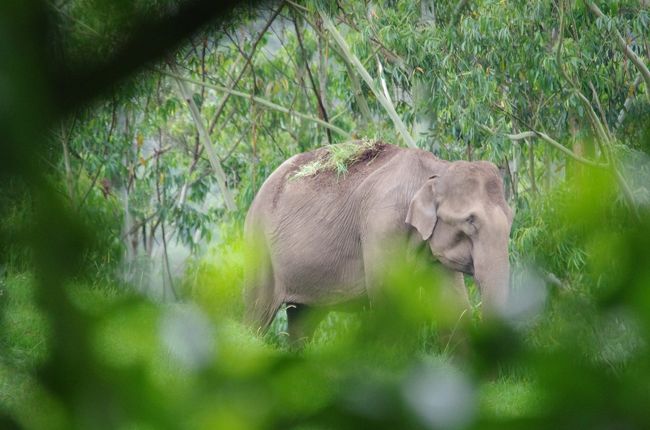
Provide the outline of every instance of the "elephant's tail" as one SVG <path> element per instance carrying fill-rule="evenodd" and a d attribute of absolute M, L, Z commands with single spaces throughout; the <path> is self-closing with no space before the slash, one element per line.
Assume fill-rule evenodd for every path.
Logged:
<path fill-rule="evenodd" d="M 244 277 L 244 284 L 245 318 L 247 324 L 256 332 L 260 334 L 265 333 L 272 321 L 277 311 L 282 304 L 282 298 L 275 292 L 274 274 L 271 259 L 265 241 L 249 237 L 247 241 L 248 247 Z"/>

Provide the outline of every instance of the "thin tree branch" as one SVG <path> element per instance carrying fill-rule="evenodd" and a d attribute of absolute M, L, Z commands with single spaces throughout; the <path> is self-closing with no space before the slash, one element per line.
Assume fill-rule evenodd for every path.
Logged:
<path fill-rule="evenodd" d="M 70 154 L 69 145 L 71 138 L 72 133 L 74 129 L 76 122 L 76 117 L 75 115 L 69 130 L 67 134 L 63 130 L 63 124 L 61 127 L 62 129 L 60 138 L 63 151 L 64 164 L 66 177 L 67 190 L 68 194 L 67 197 L 73 202 L 75 198 L 75 188 L 73 182 L 73 176 L 72 169 L 70 161 Z"/>
<path fill-rule="evenodd" d="M 512 198 L 515 203 L 518 199 L 518 192 L 513 174 L 510 166 L 510 162 L 507 156 L 507 154 L 504 158 L 505 164 L 510 185 L 510 189 L 512 193 Z M 493 131 L 491 130 L 487 129 L 491 132 Z"/>
<path fill-rule="evenodd" d="M 286 2 L 294 8 L 295 8 L 305 13 L 309 13 L 309 9 L 308 9 L 305 7 L 290 0 L 286 0 Z"/>
<path fill-rule="evenodd" d="M 84 194 L 77 208 L 78 212 L 83 207 L 90 193 L 95 186 L 98 179 L 101 173 L 106 162 L 106 159 L 104 159 L 101 164 L 93 178 L 90 185 Z"/>
<path fill-rule="evenodd" d="M 641 74 L 646 84 L 646 95 L 649 101 L 650 99 L 650 71 L 643 61 L 628 45 L 626 41 L 616 27 L 612 26 L 613 27 L 616 41 L 626 57 L 634 64 Z M 598 6 L 591 1 L 585 0 L 585 2 L 589 9 L 597 16 L 602 19 L 610 20 L 610 18 L 603 13 Z"/>
<path fill-rule="evenodd" d="M 222 158 L 222 161 L 226 161 L 234 152 L 241 142 L 246 135 L 245 133 L 241 133 L 238 139 L 231 147 L 227 152 Z"/>
<path fill-rule="evenodd" d="M 327 92 L 328 72 L 327 68 L 328 64 L 329 51 L 329 47 L 328 38 L 319 38 L 317 41 L 317 49 L 318 55 L 317 72 L 318 80 L 319 92 L 322 96 L 323 107 L 329 106 L 327 104 Z"/>
<path fill-rule="evenodd" d="M 175 73 L 171 73 L 163 70 L 158 70 L 162 74 L 168 76 L 177 80 L 205 86 L 216 91 L 230 93 L 231 95 L 248 99 L 255 103 L 277 111 L 292 115 L 308 121 L 314 122 L 326 128 L 328 128 L 340 135 L 346 138 L 351 138 L 349 133 L 338 127 L 313 117 L 284 107 L 259 97 L 218 85 L 206 83 L 190 78 L 184 77 Z"/>
<path fill-rule="evenodd" d="M 373 122 L 373 120 L 368 103 L 363 93 L 361 85 L 356 73 L 354 73 L 350 63 L 346 61 L 342 61 L 346 67 L 353 93 L 362 115 L 363 122 L 362 126 L 365 127 L 366 124 Z M 327 37 L 313 22 L 311 22 L 305 14 L 309 10 L 289 0 L 285 1 L 291 5 L 306 23 L 317 33 L 319 37 Z M 344 56 L 335 44 L 332 48 L 337 54 L 345 60 Z M 345 111 L 343 111 L 331 117 L 329 121 L 332 121 L 339 115 Z"/>
<path fill-rule="evenodd" d="M 561 52 L 563 40 L 564 24 L 564 1 L 560 1 L 560 21 L 559 40 L 557 54 L 557 60 L 560 70 L 576 93 L 586 109 L 597 137 L 596 141 L 599 145 L 604 155 L 607 162 L 622 190 L 624 196 L 629 207 L 633 212 L 638 220 L 640 217 L 631 188 L 624 177 L 621 173 L 616 159 L 612 152 L 611 147 L 612 142 L 609 135 L 606 132 L 602 122 L 598 118 L 591 104 L 581 91 L 576 83 L 570 79 L 563 67 L 561 56 Z M 639 62 L 640 60 L 627 46 L 627 45 L 616 29 L 616 33 L 619 38 L 619 44 L 623 43 L 624 50 L 633 63 L 639 66 L 633 58 L 629 57 L 629 53 L 633 54 Z M 592 3 L 585 0 L 590 9 L 598 15 L 598 11 L 603 16 L 602 12 Z M 640 66 L 646 67 L 641 61 Z M 643 75 L 643 68 L 640 69 Z M 650 90 L 647 95 L 650 97 Z M 650 80 L 646 81 L 650 84 Z M 645 68 L 646 73 L 648 68 Z"/>
<path fill-rule="evenodd" d="M 250 55 L 245 55 L 242 51 L 242 56 L 245 58 L 246 62 L 237 77 L 232 82 L 229 88 L 233 89 L 237 86 L 245 73 L 248 67 L 252 67 L 252 59 L 260 42 L 284 6 L 284 1 L 278 7 L 276 11 L 274 12 L 258 35 L 251 48 Z M 226 93 L 215 113 L 209 127 L 209 133 L 212 134 L 219 118 L 220 117 L 231 94 L 230 93 Z"/>
<path fill-rule="evenodd" d="M 50 6 L 67 18 L 76 23 L 97 37 L 103 37 L 96 29 L 92 27 L 82 20 L 76 17 L 71 16 L 70 14 L 61 7 L 57 5 L 55 1 L 50 1 L 52 2 L 48 2 L 49 6 Z"/>
<path fill-rule="evenodd" d="M 189 109 L 198 130 L 213 170 L 226 207 L 230 211 L 235 211 L 237 207 L 231 192 L 227 187 L 227 180 L 226 175 L 215 152 L 209 135 L 199 111 L 194 100 L 185 84 L 184 80 L 179 76 L 176 80 L 181 97 L 187 102 Z"/>
<path fill-rule="evenodd" d="M 354 71 L 351 66 L 348 62 L 344 61 L 347 71 L 348 76 L 350 80 L 352 91 L 361 112 L 362 117 L 364 126 L 373 121 L 369 106 L 365 97 L 360 83 L 356 73 Z"/>
<path fill-rule="evenodd" d="M 375 54 L 376 61 L 377 65 L 377 71 L 382 89 L 385 97 L 392 105 L 394 103 L 393 102 L 387 87 L 386 81 L 384 77 L 384 71 L 383 66 L 377 54 Z"/>
<path fill-rule="evenodd" d="M 392 64 L 396 65 L 406 72 L 409 75 L 413 73 L 413 69 L 407 68 L 407 62 L 399 55 L 385 46 L 382 42 L 374 29 L 371 28 L 374 35 L 369 37 L 369 41 L 376 45 L 376 52 L 381 52 L 384 57 Z M 361 33 L 361 31 L 357 24 L 356 25 L 350 16 L 343 13 L 343 16 L 339 19 L 347 25 L 359 33 Z"/>
<path fill-rule="evenodd" d="M 643 79 L 640 73 L 635 80 L 630 86 L 628 92 L 628 96 L 625 101 L 623 106 L 619 112 L 615 126 L 615 130 L 619 128 L 622 124 L 624 120 L 630 106 L 636 95 L 638 87 Z"/>
<path fill-rule="evenodd" d="M 565 147 L 545 133 L 535 130 L 527 131 L 515 134 L 499 133 L 482 124 L 478 124 L 480 128 L 489 133 L 495 135 L 501 134 L 513 141 L 524 140 L 530 138 L 539 138 L 560 151 L 577 161 L 590 166 L 600 168 L 608 168 L 609 164 L 598 163 L 574 154 L 571 150 Z"/>
<path fill-rule="evenodd" d="M 561 74 L 572 89 L 587 112 L 592 128 L 598 139 L 596 139 L 604 154 L 608 159 L 609 155 L 609 151 L 606 145 L 609 141 L 608 137 L 605 132 L 602 124 L 598 118 L 590 102 L 581 91 L 577 83 L 569 75 L 565 68 L 562 58 L 562 50 L 564 38 L 564 21 L 565 17 L 564 6 L 564 2 L 561 0 L 559 7 L 559 14 L 560 22 L 559 26 L 558 43 L 556 54 L 556 61 Z"/>
<path fill-rule="evenodd" d="M 612 141 L 613 137 L 608 125 L 605 114 L 600 102 L 599 97 L 593 84 L 589 81 L 589 86 L 592 92 L 592 97 L 600 114 L 601 119 L 601 123 L 602 123 L 604 127 L 604 131 L 606 131 L 609 141 Z"/>
<path fill-rule="evenodd" d="M 377 99 L 387 112 L 393 122 L 396 129 L 408 147 L 417 148 L 415 141 L 408 131 L 406 127 L 397 113 L 393 105 L 382 93 L 377 87 L 374 81 L 366 69 L 356 56 L 351 51 L 349 47 L 334 25 L 331 20 L 324 12 L 320 11 L 319 13 L 325 27 L 334 39 L 344 57 L 344 60 L 350 62 L 374 94 Z"/>
<path fill-rule="evenodd" d="M 316 85 L 309 64 L 305 48 L 304 47 L 300 30 L 298 26 L 297 20 L 294 16 L 293 23 L 296 34 L 298 43 L 300 48 L 301 54 L 310 83 L 313 91 L 317 100 L 321 117 L 324 121 L 329 123 L 329 119 L 321 94 Z M 332 144 L 331 130 L 327 129 L 328 144 Z"/>

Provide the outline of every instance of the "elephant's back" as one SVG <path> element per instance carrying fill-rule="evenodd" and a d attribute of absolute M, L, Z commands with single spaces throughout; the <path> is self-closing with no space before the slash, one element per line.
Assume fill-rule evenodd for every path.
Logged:
<path fill-rule="evenodd" d="M 248 236 L 252 235 L 255 230 L 257 234 L 265 230 L 264 225 L 268 225 L 278 210 L 279 202 L 284 191 L 285 185 L 295 171 L 305 164 L 316 158 L 316 153 L 318 150 L 297 154 L 286 160 L 271 173 L 262 184 L 255 196 L 248 211 L 245 223 L 245 234 Z"/>
<path fill-rule="evenodd" d="M 358 198 L 351 196 L 355 193 L 370 192 L 367 179 L 375 173 L 387 176 L 398 175 L 398 171 L 418 169 L 419 160 L 426 158 L 436 159 L 431 153 L 417 149 L 409 149 L 378 141 L 355 157 L 347 166 L 345 173 L 338 173 L 333 169 L 315 169 L 311 173 L 309 167 L 328 157 L 328 147 L 319 148 L 315 150 L 298 154 L 286 160 L 266 179 L 256 196 L 249 211 L 246 228 L 256 220 L 261 224 L 271 225 L 272 230 L 289 221 L 295 222 L 299 218 L 308 218 L 303 221 L 338 218 L 352 208 L 344 208 L 343 205 L 354 205 Z"/>
<path fill-rule="evenodd" d="M 378 141 L 354 156 L 352 160 L 347 163 L 343 172 L 338 172 L 334 167 L 320 166 L 329 155 L 327 147 L 322 148 L 300 154 L 286 161 L 278 170 L 282 170 L 282 178 L 275 191 L 275 203 L 277 204 L 284 194 L 303 193 L 311 193 L 321 195 L 331 193 L 339 197 L 348 193 L 355 188 L 370 174 L 387 164 L 394 158 L 406 150 L 394 145 Z"/>
<path fill-rule="evenodd" d="M 370 148 L 362 152 L 348 165 L 345 173 L 337 173 L 334 169 L 316 167 L 318 163 L 328 156 L 328 148 L 324 147 L 295 155 L 285 161 L 269 176 L 260 189 L 254 201 L 263 202 L 263 206 L 267 209 L 276 209 L 283 197 L 291 194 L 307 192 L 321 193 L 331 191 L 342 192 L 357 183 L 359 177 L 369 173 L 397 154 L 404 149 L 382 142 L 377 142 Z M 310 166 L 314 166 L 313 172 L 309 172 Z"/>

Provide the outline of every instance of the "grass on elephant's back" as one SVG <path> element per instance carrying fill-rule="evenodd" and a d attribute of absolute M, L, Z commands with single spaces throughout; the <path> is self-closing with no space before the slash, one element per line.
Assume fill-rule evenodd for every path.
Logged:
<path fill-rule="evenodd" d="M 292 179 L 309 177 L 325 171 L 330 171 L 340 175 L 347 173 L 349 167 L 355 163 L 362 160 L 371 158 L 378 154 L 383 142 L 379 140 L 372 140 L 365 138 L 360 140 L 356 140 L 329 145 L 323 147 L 323 152 L 314 160 L 302 166 L 292 175 Z"/>

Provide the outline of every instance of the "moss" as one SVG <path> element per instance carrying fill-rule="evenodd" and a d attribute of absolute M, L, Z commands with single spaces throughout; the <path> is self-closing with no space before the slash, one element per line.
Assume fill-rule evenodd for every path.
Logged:
<path fill-rule="evenodd" d="M 379 151 L 381 141 L 365 139 L 351 141 L 324 146 L 322 150 L 316 159 L 300 167 L 292 178 L 310 177 L 324 171 L 330 171 L 340 175 L 347 173 L 349 167 L 360 160 L 376 155 Z"/>

